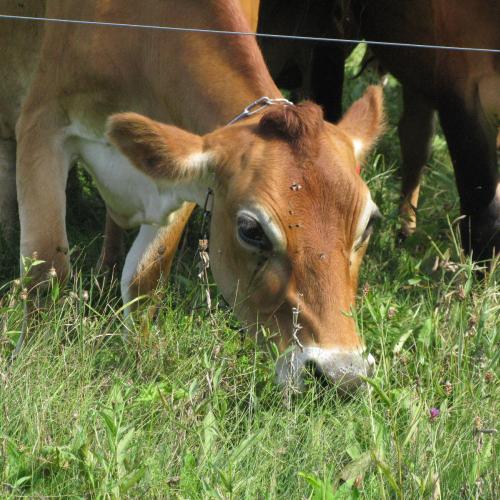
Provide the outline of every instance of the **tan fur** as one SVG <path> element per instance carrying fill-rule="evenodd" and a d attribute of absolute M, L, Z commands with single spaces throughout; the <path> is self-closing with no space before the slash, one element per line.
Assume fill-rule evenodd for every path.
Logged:
<path fill-rule="evenodd" d="M 252 31 L 256 32 L 257 28 L 259 11 L 260 0 L 240 0 L 240 3 L 249 22 Z"/>
<path fill-rule="evenodd" d="M 359 141 L 360 147 L 360 159 L 364 158 L 366 154 L 373 146 L 379 136 L 372 133 L 374 129 L 380 130 L 382 126 L 385 127 L 382 91 L 381 86 L 370 86 L 365 95 L 366 99 L 361 99 L 355 102 L 344 115 L 339 124 L 342 129 L 350 136 L 351 140 Z"/>
<path fill-rule="evenodd" d="M 160 124 L 140 115 L 133 113 L 126 113 L 113 116 L 108 122 L 108 130 L 107 134 L 110 140 L 121 149 L 124 154 L 140 169 L 152 177 L 168 178 L 172 180 L 179 181 L 191 175 L 191 171 L 185 167 L 185 159 L 193 152 L 201 151 L 202 141 L 200 137 L 175 127 Z"/>
<path fill-rule="evenodd" d="M 320 107 L 310 102 L 306 102 L 295 106 L 286 106 L 278 108 L 272 108 L 264 114 L 259 123 L 259 132 L 265 137 L 281 137 L 290 142 L 296 153 L 302 156 L 308 155 L 313 156 L 317 155 L 318 136 L 322 132 L 324 124 L 322 111 Z"/>

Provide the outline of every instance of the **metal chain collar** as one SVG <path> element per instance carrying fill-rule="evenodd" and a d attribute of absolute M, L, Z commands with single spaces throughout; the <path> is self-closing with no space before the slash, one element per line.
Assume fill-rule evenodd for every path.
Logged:
<path fill-rule="evenodd" d="M 247 106 L 243 111 L 228 122 L 226 126 L 232 125 L 233 124 L 260 111 L 269 105 L 280 104 L 292 106 L 295 105 L 290 101 L 284 98 L 276 98 L 272 99 L 266 96 L 263 96 L 258 99 Z"/>
<path fill-rule="evenodd" d="M 210 260 L 208 252 L 208 233 L 210 221 L 210 212 L 209 207 L 210 199 L 213 195 L 213 190 L 209 187 L 207 193 L 203 209 L 203 214 L 200 234 L 201 234 L 198 245 L 198 252 L 200 257 L 198 278 L 202 281 L 205 289 L 205 298 L 209 312 L 212 318 L 212 305 L 210 293 L 210 286 L 208 278 L 208 271 L 210 264 Z M 213 205 L 213 198 L 212 203 Z"/>

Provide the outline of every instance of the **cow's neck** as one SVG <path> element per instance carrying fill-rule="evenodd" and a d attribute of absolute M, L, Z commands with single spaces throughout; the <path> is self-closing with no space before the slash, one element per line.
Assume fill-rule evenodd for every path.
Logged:
<path fill-rule="evenodd" d="M 257 81 L 252 80 L 240 81 L 236 78 L 228 78 L 210 87 L 208 95 L 206 87 L 191 84 L 190 95 L 195 103 L 196 110 L 188 103 L 179 117 L 176 124 L 191 131 L 201 134 L 209 132 L 220 126 L 226 125 L 229 121 L 242 112 L 247 106 L 263 96 L 274 98 L 282 96 L 274 85 L 262 85 Z"/>
<path fill-rule="evenodd" d="M 163 100 L 167 102 L 169 118 L 174 124 L 198 133 L 205 133 L 225 124 L 252 102 L 265 95 L 272 98 L 281 97 L 281 94 L 271 78 L 256 41 L 255 37 L 211 34 L 158 33 L 158 43 L 151 47 L 167 47 L 168 54 L 159 52 L 159 57 L 164 61 L 174 61 L 157 81 L 155 91 L 163 94 Z M 214 0 L 205 3 L 201 18 L 191 18 L 189 12 L 189 7 L 179 7 L 183 4 L 176 1 L 177 16 L 176 25 L 234 31 L 249 31 L 250 29 L 237 2 Z M 155 116 L 162 121 L 162 116 Z"/>

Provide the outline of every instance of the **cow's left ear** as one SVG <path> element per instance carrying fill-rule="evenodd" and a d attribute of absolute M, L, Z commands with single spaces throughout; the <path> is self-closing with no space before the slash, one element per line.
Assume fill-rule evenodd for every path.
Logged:
<path fill-rule="evenodd" d="M 169 183 L 188 182 L 194 181 L 205 176 L 212 161 L 212 154 L 203 151 L 203 138 L 173 126 L 165 125 L 143 116 L 135 113 L 124 113 L 111 116 L 107 123 L 107 138 L 132 162 L 135 167 L 156 180 Z"/>
<path fill-rule="evenodd" d="M 370 86 L 361 98 L 352 104 L 341 120 L 338 125 L 350 138 L 352 142 L 355 157 L 357 162 L 361 162 L 369 152 L 377 140 L 385 130 L 385 117 L 383 99 L 383 92 L 381 86 Z"/>

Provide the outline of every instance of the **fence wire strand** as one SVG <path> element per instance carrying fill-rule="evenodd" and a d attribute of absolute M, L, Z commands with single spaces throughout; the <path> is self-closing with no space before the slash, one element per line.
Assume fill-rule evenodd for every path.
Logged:
<path fill-rule="evenodd" d="M 407 48 L 430 49 L 436 49 L 452 51 L 462 51 L 500 54 L 500 49 L 495 49 L 476 47 L 464 47 L 443 45 L 423 44 L 384 41 L 360 39 L 350 39 L 308 36 L 290 35 L 236 31 L 210 29 L 206 28 L 195 28 L 166 26 L 94 21 L 27 16 L 10 15 L 0 14 L 0 19 L 26 21 L 66 24 L 73 24 L 94 26 L 135 29 L 145 29 L 175 32 L 196 33 L 225 35 L 254 36 L 263 38 L 304 41 L 346 43 L 352 44 L 365 43 L 372 45 Z"/>

